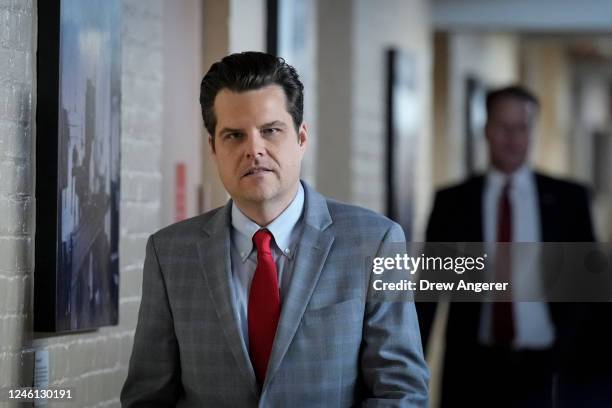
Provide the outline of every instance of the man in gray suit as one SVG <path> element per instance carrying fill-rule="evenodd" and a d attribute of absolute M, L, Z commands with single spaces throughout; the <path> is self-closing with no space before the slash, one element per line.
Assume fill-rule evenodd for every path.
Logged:
<path fill-rule="evenodd" d="M 303 87 L 295 70 L 281 59 L 267 54 L 252 52 L 230 55 L 213 65 L 202 81 L 200 102 L 212 152 L 221 180 L 232 198 L 225 206 L 168 227 L 152 235 L 148 241 L 143 276 L 142 298 L 129 371 L 121 396 L 123 407 L 158 406 L 204 407 L 323 407 L 376 406 L 427 407 L 428 370 L 424 361 L 414 303 L 405 302 L 366 301 L 370 276 L 365 267 L 367 258 L 392 252 L 392 243 L 405 243 L 401 227 L 379 214 L 327 199 L 299 180 L 301 162 L 308 138 L 306 125 L 302 122 Z"/>

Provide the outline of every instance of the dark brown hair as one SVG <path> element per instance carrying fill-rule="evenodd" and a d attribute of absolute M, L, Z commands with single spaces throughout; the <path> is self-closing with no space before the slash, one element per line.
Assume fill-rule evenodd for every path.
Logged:
<path fill-rule="evenodd" d="M 287 110 L 290 114 L 297 132 L 303 120 L 303 86 L 295 69 L 281 58 L 263 52 L 243 52 L 229 55 L 225 57 L 220 61 L 213 64 L 202 80 L 200 92 L 200 102 L 204 124 L 212 139 L 213 147 L 216 124 L 216 118 L 214 110 L 214 100 L 219 91 L 226 88 L 231 91 L 240 92 L 259 89 L 266 86 L 275 84 L 282 87 L 286 96 Z"/>
<path fill-rule="evenodd" d="M 492 111 L 494 104 L 500 100 L 506 98 L 513 98 L 521 101 L 533 103 L 536 108 L 536 110 L 539 109 L 539 101 L 535 95 L 525 87 L 518 85 L 513 85 L 505 87 L 494 89 L 488 92 L 486 98 L 486 106 L 487 116 L 489 117 Z"/>

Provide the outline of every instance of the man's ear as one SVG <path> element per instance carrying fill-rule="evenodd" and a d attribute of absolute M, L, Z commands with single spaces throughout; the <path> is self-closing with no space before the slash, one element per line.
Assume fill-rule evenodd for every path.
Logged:
<path fill-rule="evenodd" d="M 489 142 L 490 136 L 489 138 L 490 130 L 490 123 L 487 121 L 484 126 L 483 130 L 484 136 L 485 141 Z"/>
<path fill-rule="evenodd" d="M 307 144 L 308 138 L 308 128 L 306 123 L 304 122 L 303 121 L 299 128 L 298 137 L 298 143 L 301 149 L 305 150 Z"/>

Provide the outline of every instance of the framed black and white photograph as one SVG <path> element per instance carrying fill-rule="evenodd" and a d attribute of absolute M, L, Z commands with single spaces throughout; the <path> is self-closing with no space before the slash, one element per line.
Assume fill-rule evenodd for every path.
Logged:
<path fill-rule="evenodd" d="M 402 226 L 407 240 L 411 239 L 413 232 L 415 200 L 415 179 L 418 145 L 418 98 L 416 84 L 416 60 L 410 53 L 397 49 L 388 49 L 387 54 L 387 150 L 386 154 L 387 162 L 386 176 L 387 182 L 387 216 Z"/>
<path fill-rule="evenodd" d="M 482 172 L 486 169 L 487 159 L 487 147 L 484 134 L 484 129 L 486 121 L 486 99 L 487 89 L 485 83 L 475 76 L 468 75 L 465 80 L 465 107 L 464 112 L 465 122 L 465 145 L 464 157 L 465 167 L 469 176 Z"/>
<path fill-rule="evenodd" d="M 36 331 L 61 332 L 86 330 L 118 323 L 119 258 L 120 120 L 120 30 L 120 0 L 50 0 L 38 3 L 37 109 L 36 182 L 36 240 L 34 318 Z"/>

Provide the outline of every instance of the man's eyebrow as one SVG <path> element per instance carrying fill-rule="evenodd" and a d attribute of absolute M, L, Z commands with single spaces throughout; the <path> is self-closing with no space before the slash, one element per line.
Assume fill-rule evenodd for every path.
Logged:
<path fill-rule="evenodd" d="M 276 120 L 262 125 L 262 126 L 258 127 L 261 129 L 263 128 L 276 127 L 280 127 L 285 128 L 288 126 L 282 121 Z"/>
<path fill-rule="evenodd" d="M 241 129 L 225 128 L 224 128 L 218 133 L 221 135 L 229 133 L 238 133 L 242 131 Z"/>

